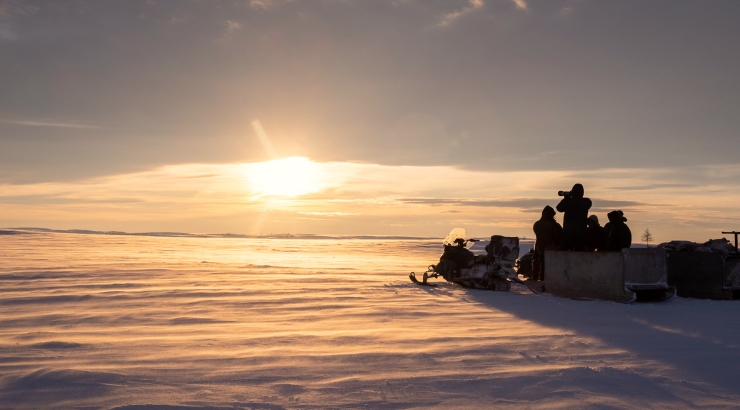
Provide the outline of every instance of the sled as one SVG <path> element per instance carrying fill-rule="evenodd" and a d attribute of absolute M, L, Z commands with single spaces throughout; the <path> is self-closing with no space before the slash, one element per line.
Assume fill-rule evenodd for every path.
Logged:
<path fill-rule="evenodd" d="M 732 300 L 740 299 L 740 254 L 721 255 L 720 253 L 708 252 L 695 252 L 667 251 L 668 284 L 676 287 L 678 295 L 684 297 Z"/>

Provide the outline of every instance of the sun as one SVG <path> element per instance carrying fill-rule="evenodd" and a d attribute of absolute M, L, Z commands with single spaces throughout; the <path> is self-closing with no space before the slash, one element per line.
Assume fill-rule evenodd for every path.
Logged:
<path fill-rule="evenodd" d="M 290 157 L 258 163 L 246 164 L 246 173 L 252 192 L 258 196 L 268 196 L 289 198 L 320 191 L 323 186 L 323 173 L 320 165 L 304 157 Z"/>

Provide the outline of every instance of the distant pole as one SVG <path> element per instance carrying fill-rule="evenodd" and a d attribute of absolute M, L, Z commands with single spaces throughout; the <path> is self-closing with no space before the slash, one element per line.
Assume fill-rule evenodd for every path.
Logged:
<path fill-rule="evenodd" d="M 734 234 L 735 250 L 737 252 L 739 252 L 738 247 L 738 236 L 740 233 L 740 232 L 735 231 L 732 231 L 728 232 L 722 232 L 722 234 Z"/>

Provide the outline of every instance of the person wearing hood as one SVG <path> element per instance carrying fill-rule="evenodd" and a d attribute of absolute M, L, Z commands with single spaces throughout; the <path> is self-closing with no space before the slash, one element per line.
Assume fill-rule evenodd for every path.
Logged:
<path fill-rule="evenodd" d="M 607 239 L 609 235 L 613 227 L 613 226 L 611 222 L 607 222 L 604 226 L 604 227 L 607 237 Z M 628 220 L 625 218 L 622 210 L 617 210 L 614 212 L 618 212 L 623 219 L 624 223 L 625 222 Z"/>
<path fill-rule="evenodd" d="M 609 219 L 611 228 L 609 234 L 606 246 L 606 251 L 620 251 L 622 249 L 631 247 L 632 239 L 631 231 L 625 223 L 627 220 L 620 211 L 614 210 L 607 215 Z"/>
<path fill-rule="evenodd" d="M 544 280 L 544 258 L 546 250 L 559 250 L 562 248 L 563 234 L 563 228 L 555 219 L 556 211 L 549 205 L 543 209 L 540 220 L 534 223 L 533 228 L 536 237 L 535 248 L 535 252 L 532 259 L 532 280 Z"/>
<path fill-rule="evenodd" d="M 608 236 L 604 228 L 600 226 L 598 218 L 596 215 L 590 215 L 587 221 L 586 240 L 586 251 L 605 251 Z"/>
<path fill-rule="evenodd" d="M 563 221 L 564 243 L 564 249 L 571 251 L 585 251 L 586 245 L 586 236 L 588 212 L 592 205 L 592 201 L 588 198 L 584 197 L 584 187 L 580 184 L 575 184 L 569 193 L 565 193 L 564 197 L 556 207 L 558 211 L 564 213 Z"/>

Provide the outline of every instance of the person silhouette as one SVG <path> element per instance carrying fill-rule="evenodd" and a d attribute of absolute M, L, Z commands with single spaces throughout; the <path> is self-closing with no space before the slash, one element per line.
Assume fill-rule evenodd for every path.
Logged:
<path fill-rule="evenodd" d="M 607 215 L 609 219 L 611 227 L 606 246 L 606 251 L 619 251 L 624 248 L 630 248 L 632 240 L 631 230 L 629 228 L 626 224 L 627 218 L 624 217 L 622 212 L 614 210 Z"/>
<path fill-rule="evenodd" d="M 592 201 L 588 198 L 584 197 L 584 188 L 579 182 L 573 186 L 572 191 L 563 193 L 564 197 L 556 207 L 557 210 L 564 213 L 563 222 L 564 244 L 564 249 L 571 251 L 585 251 L 588 212 L 592 205 Z"/>
<path fill-rule="evenodd" d="M 587 221 L 588 227 L 586 231 L 586 251 L 605 251 L 608 236 L 604 227 L 600 226 L 598 218 L 596 215 L 590 215 Z"/>
<path fill-rule="evenodd" d="M 544 280 L 545 250 L 560 250 L 562 245 L 563 237 L 563 229 L 559 223 L 555 220 L 556 211 L 548 205 L 543 209 L 540 220 L 534 223 L 533 228 L 536 237 L 535 248 L 535 252 L 532 258 L 532 280 Z"/>

